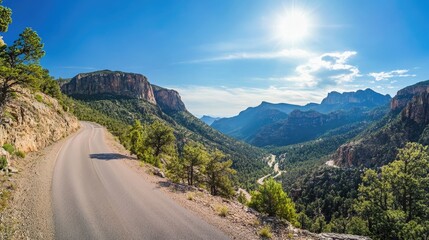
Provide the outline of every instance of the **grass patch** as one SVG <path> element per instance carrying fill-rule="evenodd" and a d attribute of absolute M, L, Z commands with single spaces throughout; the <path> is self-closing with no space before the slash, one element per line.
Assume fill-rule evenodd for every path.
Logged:
<path fill-rule="evenodd" d="M 271 239 L 273 236 L 272 232 L 271 231 L 271 227 L 269 226 L 264 226 L 258 233 L 260 237 L 267 239 Z"/>
<path fill-rule="evenodd" d="M 6 168 L 8 164 L 7 160 L 5 156 L 1 156 L 0 159 L 0 170 L 2 170 Z"/>
<path fill-rule="evenodd" d="M 37 94 L 36 93 L 35 98 L 38 102 L 43 103 L 43 99 L 41 95 Z"/>
<path fill-rule="evenodd" d="M 15 155 L 20 158 L 25 158 L 26 155 L 24 154 L 26 153 L 20 150 L 19 150 L 15 152 Z"/>
<path fill-rule="evenodd" d="M 11 192 L 8 190 L 4 189 L 1 193 L 0 191 L 0 211 L 3 211 L 6 207 L 9 199 L 11 195 Z"/>
<path fill-rule="evenodd" d="M 217 205 L 215 209 L 218 215 L 222 217 L 226 217 L 229 213 L 229 210 L 227 206 L 223 205 Z"/>
<path fill-rule="evenodd" d="M 6 144 L 3 145 L 3 149 L 5 149 L 8 153 L 12 155 L 15 151 L 15 147 L 11 144 L 6 143 Z"/>
<path fill-rule="evenodd" d="M 188 194 L 187 192 L 187 200 L 193 201 L 195 198 L 195 194 L 193 192 L 189 192 Z"/>

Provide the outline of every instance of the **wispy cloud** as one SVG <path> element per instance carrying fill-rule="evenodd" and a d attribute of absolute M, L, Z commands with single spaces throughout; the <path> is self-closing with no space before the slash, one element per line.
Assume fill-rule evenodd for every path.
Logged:
<path fill-rule="evenodd" d="M 269 52 L 240 52 L 227 54 L 215 57 L 180 62 L 181 64 L 200 63 L 208 62 L 225 61 L 237 60 L 250 59 L 270 59 L 293 58 L 307 58 L 313 55 L 312 53 L 302 49 L 282 49 L 284 50 Z"/>
<path fill-rule="evenodd" d="M 306 63 L 297 66 L 295 69 L 296 74 L 291 76 L 287 76 L 276 79 L 278 80 L 288 82 L 301 87 L 311 87 L 332 85 L 336 85 L 352 81 L 357 77 L 361 76 L 358 67 L 347 63 L 349 59 L 358 53 L 354 51 L 345 51 L 343 52 L 335 52 L 325 53 L 318 56 L 310 58 Z"/>
<path fill-rule="evenodd" d="M 417 75 L 413 74 L 409 74 L 409 70 L 405 69 L 401 69 L 399 70 L 395 70 L 388 72 L 373 72 L 368 74 L 368 76 L 375 77 L 373 78 L 377 81 L 387 80 L 391 78 L 404 77 L 414 77 Z"/>

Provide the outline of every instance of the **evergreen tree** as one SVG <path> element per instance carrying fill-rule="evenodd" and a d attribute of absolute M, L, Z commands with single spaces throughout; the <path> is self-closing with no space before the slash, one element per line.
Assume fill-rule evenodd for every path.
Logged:
<path fill-rule="evenodd" d="M 183 165 L 185 166 L 187 173 L 187 179 L 188 185 L 194 186 L 198 186 L 202 181 L 202 176 L 205 171 L 205 166 L 208 161 L 208 154 L 204 146 L 200 144 L 196 143 L 193 143 L 184 145 L 183 156 Z"/>
<path fill-rule="evenodd" d="M 18 39 L 10 46 L 3 45 L 0 49 L 0 112 L 2 112 L 5 105 L 13 93 L 19 91 L 16 87 L 33 87 L 39 83 L 41 79 L 45 76 L 45 72 L 39 64 L 40 58 L 44 56 L 43 45 L 40 38 L 35 31 L 30 28 L 26 28 L 23 33 L 20 34 Z"/>
<path fill-rule="evenodd" d="M 208 162 L 206 166 L 206 177 L 207 185 L 212 195 L 219 195 L 227 197 L 231 197 L 234 193 L 233 185 L 231 179 L 232 175 L 237 172 L 231 168 L 232 162 L 231 160 L 226 160 L 226 156 L 220 151 L 216 149 L 213 153 L 210 154 Z"/>
<path fill-rule="evenodd" d="M 0 6 L 0 32 L 7 32 L 9 24 L 12 22 L 12 17 L 11 19 L 12 12 L 10 8 L 5 7 L 1 5 Z M 2 4 L 2 0 L 0 0 L 0 4 Z"/>
<path fill-rule="evenodd" d="M 359 187 L 359 197 L 355 207 L 361 217 L 367 221 L 369 231 L 375 239 L 429 239 L 429 233 L 429 159 L 428 148 L 416 143 L 409 143 L 402 149 L 400 149 L 395 161 L 387 165 L 382 167 L 380 174 L 373 170 L 367 170 L 362 177 L 362 183 Z"/>
<path fill-rule="evenodd" d="M 145 146 L 149 147 L 153 149 L 153 154 L 155 158 L 159 158 L 163 154 L 171 155 L 174 154 L 175 150 L 176 138 L 175 138 L 173 129 L 160 121 L 156 120 L 151 124 L 147 127 L 147 135 L 145 139 Z"/>

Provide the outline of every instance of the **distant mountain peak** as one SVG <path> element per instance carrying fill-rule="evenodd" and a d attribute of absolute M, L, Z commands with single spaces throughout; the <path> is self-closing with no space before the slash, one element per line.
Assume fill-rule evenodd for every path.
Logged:
<path fill-rule="evenodd" d="M 322 100 L 321 104 L 343 104 L 341 105 L 349 104 L 353 104 L 366 103 L 370 102 L 374 104 L 387 103 L 392 98 L 388 95 L 384 95 L 376 92 L 369 88 L 363 90 L 358 90 L 354 92 L 346 92 L 340 93 L 336 91 L 329 92 L 327 97 Z"/>

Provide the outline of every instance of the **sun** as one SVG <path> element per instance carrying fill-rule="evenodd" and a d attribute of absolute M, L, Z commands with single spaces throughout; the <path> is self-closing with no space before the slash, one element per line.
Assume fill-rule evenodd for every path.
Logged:
<path fill-rule="evenodd" d="M 303 40 L 309 36 L 310 32 L 311 24 L 311 20 L 307 12 L 301 9 L 292 8 L 294 9 L 287 10 L 276 16 L 273 26 L 273 32 L 274 36 L 278 41 L 288 43 L 297 43 Z"/>

